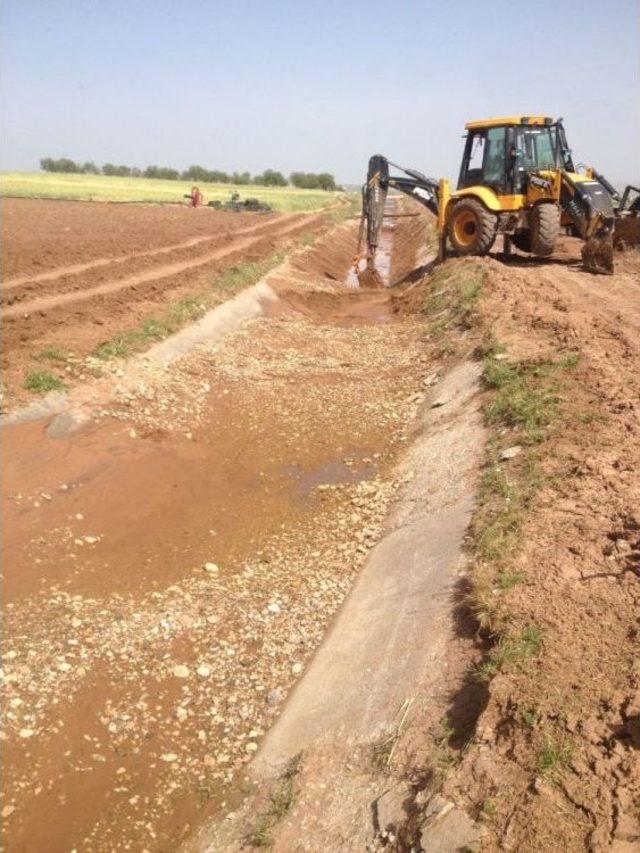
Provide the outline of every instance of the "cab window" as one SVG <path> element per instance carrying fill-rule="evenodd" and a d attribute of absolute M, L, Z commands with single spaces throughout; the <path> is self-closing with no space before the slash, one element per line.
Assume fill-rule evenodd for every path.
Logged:
<path fill-rule="evenodd" d="M 527 173 L 538 170 L 555 169 L 556 128 L 523 127 L 516 131 L 516 190 L 522 191 L 526 183 L 526 177 Z"/>
<path fill-rule="evenodd" d="M 465 159 L 460 177 L 459 188 L 463 188 L 478 185 L 485 185 L 500 189 L 504 188 L 505 181 L 506 147 L 506 127 L 497 127 L 486 130 L 478 131 L 469 134 L 465 151 Z"/>
<path fill-rule="evenodd" d="M 483 176 L 485 184 L 499 188 L 504 187 L 506 154 L 505 145 L 505 127 L 496 127 L 488 130 L 486 140 L 486 148 L 484 164 L 484 172 Z"/>

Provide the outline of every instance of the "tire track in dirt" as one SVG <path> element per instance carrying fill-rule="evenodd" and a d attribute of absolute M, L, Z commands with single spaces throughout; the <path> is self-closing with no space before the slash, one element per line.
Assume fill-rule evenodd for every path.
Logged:
<path fill-rule="evenodd" d="M 191 238 L 183 242 L 172 244 L 155 249 L 135 252 L 119 257 L 111 257 L 99 258 L 89 262 L 60 267 L 35 276 L 25 275 L 2 281 L 2 292 L 22 286 L 45 282 L 54 282 L 61 278 L 75 275 L 113 264 L 123 264 L 129 261 L 144 258 L 150 258 L 197 246 L 223 238 L 234 239 L 239 236 L 262 232 L 277 223 L 281 225 L 292 220 L 301 218 L 302 214 L 291 214 L 280 217 L 276 220 L 270 219 L 257 225 L 235 231 Z"/>
<path fill-rule="evenodd" d="M 260 234 L 256 236 L 249 236 L 244 239 L 232 241 L 231 245 L 197 257 L 189 261 L 184 261 L 157 267 L 145 272 L 83 290 L 43 297 L 29 302 L 9 306 L 2 311 L 2 315 L 7 318 L 36 311 L 44 311 L 48 309 L 75 302 L 79 302 L 98 296 L 129 288 L 155 280 L 171 277 L 181 273 L 222 259 L 239 250 L 247 249 L 263 238 Z M 276 232 L 273 237 L 282 237 L 301 227 L 301 222 L 296 222 Z M 309 219 L 304 224 L 313 224 L 321 219 L 321 215 Z"/>
<path fill-rule="evenodd" d="M 38 301 L 73 293 L 81 297 L 83 293 L 91 294 L 97 287 L 131 279 L 139 273 L 151 274 L 156 270 L 161 271 L 166 266 L 178 265 L 178 261 L 187 261 L 187 269 L 195 265 L 196 257 L 205 261 L 214 256 L 218 249 L 228 247 L 237 248 L 247 246 L 245 242 L 238 243 L 238 238 L 255 235 L 259 239 L 272 236 L 276 239 L 284 226 L 292 221 L 296 224 L 300 223 L 301 216 L 291 215 L 275 221 L 266 222 L 236 231 L 225 231 L 205 237 L 196 237 L 181 243 L 147 251 L 136 252 L 119 258 L 102 258 L 72 267 L 59 269 L 25 281 L 14 280 L 8 284 L 9 294 L 6 285 L 0 294 L 0 300 L 4 311 Z M 169 264 L 154 263 L 155 258 L 169 256 Z M 201 247 L 197 254 L 188 250 Z"/>

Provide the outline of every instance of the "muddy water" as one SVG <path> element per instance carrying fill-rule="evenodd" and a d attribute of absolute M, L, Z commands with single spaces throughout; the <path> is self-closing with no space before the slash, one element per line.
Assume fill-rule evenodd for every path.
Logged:
<path fill-rule="evenodd" d="M 104 417 L 71 435 L 51 437 L 45 420 L 5 428 L 3 445 L 5 480 L 6 651 L 8 700 L 4 819 L 8 851 L 171 850 L 201 820 L 230 802 L 251 744 L 277 712 L 281 698 L 265 704 L 265 692 L 285 694 L 301 661 L 311 654 L 367 549 L 354 535 L 364 525 L 376 525 L 384 502 L 371 515 L 358 494 L 361 486 L 386 495 L 380 483 L 402 442 L 408 400 L 420 386 L 421 330 L 377 322 L 383 310 L 377 294 L 350 295 L 343 304 L 339 290 L 318 300 L 306 291 L 307 314 L 261 321 L 208 360 L 193 360 L 193 381 L 206 377 L 211 389 L 204 411 L 186 427 L 161 409 L 153 426 L 125 417 Z M 345 276 L 354 247 L 348 240 L 338 256 L 317 266 Z M 151 405 L 141 398 L 137 404 L 142 412 Z M 274 618 L 282 610 L 282 629 Z"/>
<path fill-rule="evenodd" d="M 382 227 L 380 232 L 379 243 L 376 253 L 375 266 L 385 286 L 390 286 L 391 282 L 391 263 L 393 243 L 393 237 L 395 226 L 390 218 L 383 218 Z M 356 267 L 350 267 L 345 283 L 347 287 L 356 289 L 360 287 L 358 276 L 358 271 L 362 272 L 366 266 L 366 260 L 361 260 Z M 390 209 L 390 214 L 394 211 Z"/>

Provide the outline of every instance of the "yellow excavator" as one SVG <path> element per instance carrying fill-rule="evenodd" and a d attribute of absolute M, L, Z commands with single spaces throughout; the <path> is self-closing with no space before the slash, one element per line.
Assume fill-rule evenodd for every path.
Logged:
<path fill-rule="evenodd" d="M 390 188 L 403 192 L 423 205 L 436 216 L 441 261 L 451 249 L 456 255 L 485 255 L 491 250 L 498 235 L 503 235 L 506 254 L 513 247 L 539 257 L 552 256 L 557 239 L 562 232 L 584 239 L 583 264 L 589 271 L 608 274 L 613 272 L 613 239 L 619 229 L 618 242 L 640 243 L 640 189 L 629 184 L 621 195 L 603 176 L 591 168 L 580 174 L 576 169 L 567 142 L 562 119 L 536 115 L 497 118 L 466 123 L 466 140 L 457 188 L 453 191 L 449 180 L 429 178 L 417 170 L 401 167 L 381 155 L 370 157 L 366 182 L 363 188 L 363 208 L 356 266 L 362 285 L 380 284 L 375 262 L 387 193 Z M 366 269 L 359 271 L 362 243 L 366 231 Z M 405 174 L 399 176 L 390 174 L 390 166 Z"/>

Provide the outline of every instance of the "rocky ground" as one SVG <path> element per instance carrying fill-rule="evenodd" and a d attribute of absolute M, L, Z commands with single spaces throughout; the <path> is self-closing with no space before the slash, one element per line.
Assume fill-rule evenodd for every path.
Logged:
<path fill-rule="evenodd" d="M 340 293 L 353 253 L 354 226 L 348 225 L 330 249 L 310 249 L 310 257 L 280 271 L 273 284 L 283 295 L 275 313 L 162 368 L 126 366 L 112 376 L 112 401 L 94 402 L 89 423 L 77 432 L 52 436 L 42 421 L 5 427 L 7 563 L 4 684 L 7 692 L 4 822 L 11 849 L 58 850 L 173 849 L 205 815 L 224 809 L 242 793 L 242 771 L 319 642 L 379 533 L 397 487 L 392 461 L 407 440 L 427 375 L 421 318 L 395 319 L 378 294 L 349 296 L 343 306 Z"/>
<path fill-rule="evenodd" d="M 420 505 L 399 464 L 416 438 L 421 406 L 447 407 L 437 394 L 439 379 L 469 364 L 482 377 L 470 405 L 482 408 L 489 439 L 467 544 L 467 565 L 451 594 L 439 596 L 446 640 L 427 681 L 417 680 L 389 733 L 344 755 L 344 774 L 353 776 L 370 849 L 449 850 L 453 845 L 490 850 L 636 850 L 640 841 L 639 690 L 640 459 L 638 452 L 640 269 L 637 254 L 620 255 L 615 277 L 593 277 L 578 268 L 578 245 L 569 240 L 550 263 L 523 258 L 450 261 L 433 271 L 423 266 L 424 224 L 408 218 L 395 224 L 390 270 L 393 292 L 356 292 L 349 271 L 356 239 L 356 223 L 345 223 L 280 267 L 268 279 L 277 298 L 253 321 L 166 364 L 143 358 L 114 362 L 70 401 L 87 416 L 78 430 L 61 417 L 5 425 L 5 617 L 3 673 L 5 699 L 3 827 L 8 850 L 175 850 L 205 823 L 252 812 L 238 836 L 244 845 L 307 850 L 303 826 L 321 826 L 325 764 L 322 753 L 303 756 L 267 789 L 255 791 L 247 768 L 382 535 L 400 496 Z"/>

